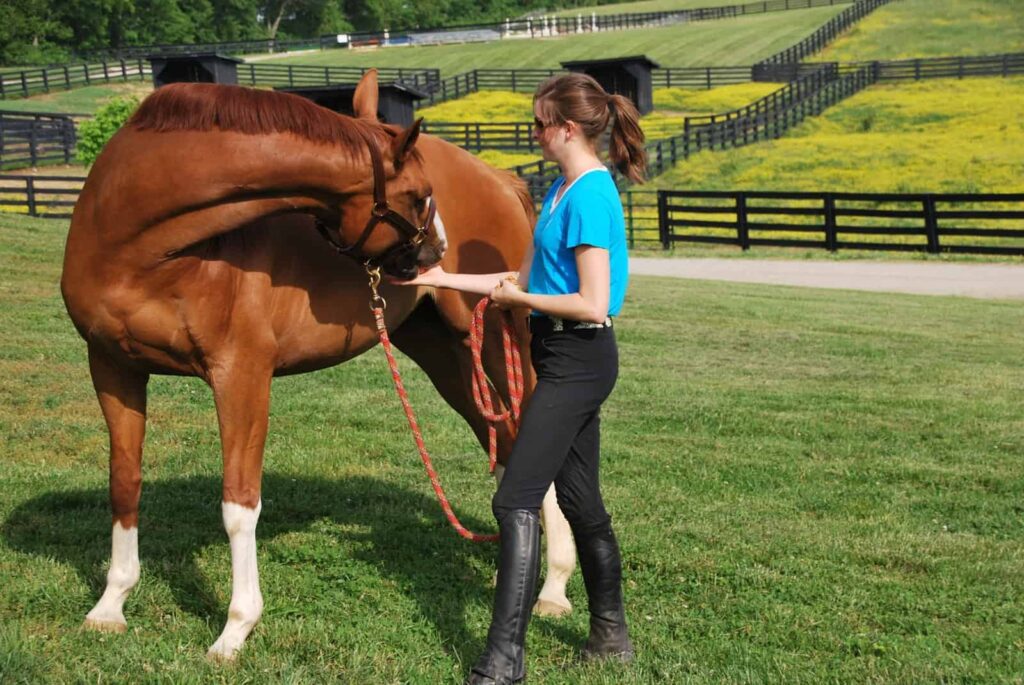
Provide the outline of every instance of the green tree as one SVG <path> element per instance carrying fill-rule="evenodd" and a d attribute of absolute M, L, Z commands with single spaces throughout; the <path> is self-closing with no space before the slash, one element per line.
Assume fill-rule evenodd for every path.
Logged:
<path fill-rule="evenodd" d="M 113 99 L 99 109 L 94 118 L 84 121 L 79 125 L 77 133 L 77 158 L 82 164 L 87 166 L 92 164 L 110 139 L 128 119 L 139 105 L 138 99 L 134 97 L 119 97 Z"/>
<path fill-rule="evenodd" d="M 67 55 L 63 45 L 71 39 L 72 33 L 70 29 L 52 15 L 51 8 L 51 0 L 0 0 L 0 64 L 24 64 L 62 61 Z"/>

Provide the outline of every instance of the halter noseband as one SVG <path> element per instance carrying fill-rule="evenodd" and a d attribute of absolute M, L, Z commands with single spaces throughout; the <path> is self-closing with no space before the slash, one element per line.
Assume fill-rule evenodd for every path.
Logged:
<path fill-rule="evenodd" d="M 436 206 L 432 197 L 428 198 L 427 215 L 423 225 L 418 228 L 411 223 L 407 219 L 390 207 L 386 194 L 386 181 L 382 156 L 376 141 L 368 135 L 364 135 L 370 155 L 374 180 L 373 192 L 374 202 L 370 218 L 358 240 L 353 245 L 345 245 L 335 240 L 330 234 L 326 226 L 318 218 L 316 226 L 321 235 L 341 254 L 347 255 L 369 266 L 378 266 L 389 259 L 419 247 L 426 239 L 429 226 L 433 223 L 436 211 Z M 362 253 L 361 248 L 381 221 L 390 225 L 406 239 L 397 243 L 379 255 L 370 257 Z"/>

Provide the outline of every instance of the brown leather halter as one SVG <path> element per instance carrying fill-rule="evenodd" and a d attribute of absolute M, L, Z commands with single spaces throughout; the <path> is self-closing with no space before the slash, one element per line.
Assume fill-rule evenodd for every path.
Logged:
<path fill-rule="evenodd" d="M 335 240 L 321 220 L 317 220 L 316 227 L 324 238 L 341 254 L 346 255 L 363 263 L 368 267 L 379 266 L 390 259 L 394 259 L 419 248 L 426 238 L 429 227 L 433 223 L 436 212 L 436 205 L 432 197 L 428 198 L 427 214 L 423 226 L 417 228 L 404 217 L 389 206 L 386 194 L 386 180 L 381 152 L 375 140 L 369 136 L 364 136 L 367 143 L 372 165 L 374 180 L 373 194 L 374 200 L 371 216 L 358 240 L 353 245 L 345 245 Z M 382 222 L 391 225 L 405 240 L 397 243 L 379 255 L 367 256 L 361 250 L 373 231 Z"/>

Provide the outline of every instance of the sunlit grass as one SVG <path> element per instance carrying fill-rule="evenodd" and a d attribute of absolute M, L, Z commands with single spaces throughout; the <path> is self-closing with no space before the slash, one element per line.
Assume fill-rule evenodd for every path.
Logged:
<path fill-rule="evenodd" d="M 623 547 L 626 601 L 638 658 L 630 668 L 577 663 L 587 628 L 584 590 L 577 576 L 569 587 L 577 611 L 565 620 L 534 619 L 527 641 L 530 681 L 555 685 L 782 682 L 815 685 L 822 683 L 1015 682 L 1024 670 L 1019 621 L 1024 609 L 1024 535 L 1019 508 L 1024 495 L 1024 430 L 1019 395 L 1024 379 L 1018 346 L 1024 311 L 1018 303 L 635 278 L 616 329 L 623 360 L 619 383 L 602 414 L 602 486 Z M 208 663 L 203 658 L 227 614 L 231 567 L 219 510 L 221 465 L 210 390 L 194 379 L 156 377 L 151 381 L 140 534 L 142 580 L 127 602 L 128 633 L 106 636 L 80 630 L 81 619 L 100 594 L 110 549 L 105 430 L 88 377 L 84 345 L 66 318 L 57 287 L 67 223 L 0 216 L 0 490 L 0 664 L 4 682 L 459 683 L 483 646 L 493 591 L 494 549 L 465 542 L 448 529 L 420 466 L 379 349 L 334 369 L 275 381 L 258 543 L 265 612 L 235 667 Z M 491 531 L 485 458 L 466 427 L 404 355 L 400 361 L 440 472 L 465 523 Z"/>
<path fill-rule="evenodd" d="M 902 59 L 924 57 L 995 54 L 1021 51 L 1024 47 L 1024 4 L 1018 0 L 900 0 L 883 6 L 867 15 L 821 53 L 813 57 L 812 61 L 852 61 Z"/>

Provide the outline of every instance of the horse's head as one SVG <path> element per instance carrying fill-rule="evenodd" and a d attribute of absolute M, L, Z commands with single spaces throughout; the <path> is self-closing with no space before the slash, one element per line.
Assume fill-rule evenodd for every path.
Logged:
<path fill-rule="evenodd" d="M 380 266 L 385 273 L 400 279 L 409 279 L 416 275 L 420 267 L 427 267 L 439 262 L 446 248 L 444 231 L 432 199 L 432 188 L 421 157 L 415 149 L 420 127 L 420 120 L 408 128 L 385 127 L 391 144 L 381 145 L 375 135 L 366 137 L 371 163 L 371 192 L 351 195 L 342 208 L 342 219 L 339 231 L 354 255 Z M 357 117 L 377 123 L 378 92 L 376 70 L 369 70 L 361 80 L 354 95 L 354 109 Z"/>

